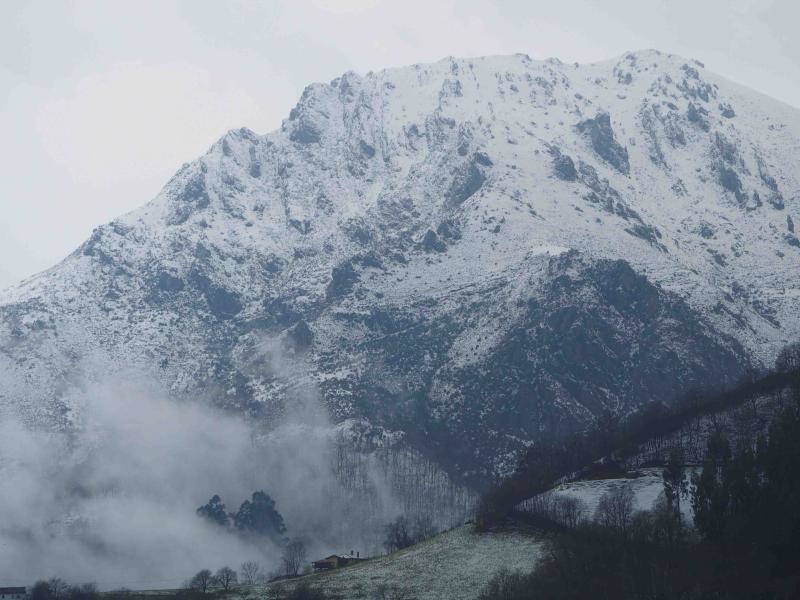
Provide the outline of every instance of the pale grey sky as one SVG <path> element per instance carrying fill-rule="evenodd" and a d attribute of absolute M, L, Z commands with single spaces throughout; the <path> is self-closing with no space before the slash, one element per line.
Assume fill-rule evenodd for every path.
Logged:
<path fill-rule="evenodd" d="M 0 153 L 0 288 L 48 267 L 72 251 L 97 226 L 150 200 L 179 166 L 203 153 L 226 130 L 244 125 L 262 134 L 277 127 L 310 81 L 329 81 L 348 69 L 362 72 L 447 57 L 524 52 L 538 59 L 554 56 L 566 61 L 591 62 L 642 48 L 655 48 L 701 60 L 717 73 L 800 107 L 800 39 L 795 32 L 800 19 L 798 0 L 562 0 L 555 1 L 425 0 L 382 1 L 370 0 L 213 1 L 209 0 L 1 1 L 0 8 L 0 129 L 4 137 Z"/>

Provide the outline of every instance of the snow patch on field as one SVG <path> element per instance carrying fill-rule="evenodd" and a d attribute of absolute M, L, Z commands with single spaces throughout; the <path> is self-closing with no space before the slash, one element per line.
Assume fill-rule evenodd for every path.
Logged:
<path fill-rule="evenodd" d="M 663 481 L 660 468 L 652 468 L 650 469 L 641 469 L 639 477 L 580 481 L 562 484 L 553 490 L 555 494 L 570 497 L 578 498 L 586 503 L 589 515 L 593 515 L 601 496 L 619 486 L 629 486 L 634 494 L 634 510 L 650 510 L 664 489 Z M 691 515 L 689 501 L 681 503 L 683 513 Z"/>

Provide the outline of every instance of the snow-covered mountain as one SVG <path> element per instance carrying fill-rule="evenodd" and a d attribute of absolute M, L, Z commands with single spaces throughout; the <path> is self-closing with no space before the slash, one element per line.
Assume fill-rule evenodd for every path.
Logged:
<path fill-rule="evenodd" d="M 308 88 L 279 130 L 262 136 L 245 129 L 228 132 L 201 158 L 183 166 L 151 203 L 95 230 L 90 239 L 60 264 L 2 293 L 0 300 L 0 403 L 31 423 L 62 425 L 71 418 L 70 387 L 94 356 L 151 370 L 177 396 L 199 396 L 266 421 L 280 413 L 290 381 L 276 376 L 260 347 L 278 342 L 287 355 L 302 355 L 334 421 L 358 424 L 358 435 L 398 438 L 443 465 L 454 476 L 474 483 L 507 466 L 514 452 L 543 431 L 572 429 L 604 409 L 622 410 L 652 400 L 669 401 L 692 387 L 730 383 L 749 369 L 767 365 L 784 342 L 800 338 L 800 247 L 794 223 L 800 224 L 800 111 L 716 76 L 698 62 L 651 50 L 589 65 L 533 60 L 523 55 L 447 60 L 361 75 L 353 73 Z"/>

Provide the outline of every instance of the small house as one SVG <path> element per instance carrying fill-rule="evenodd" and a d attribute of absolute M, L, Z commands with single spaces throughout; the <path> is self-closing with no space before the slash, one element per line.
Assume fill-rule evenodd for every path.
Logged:
<path fill-rule="evenodd" d="M 312 565 L 315 572 L 319 572 L 341 568 L 352 564 L 366 560 L 366 558 L 361 558 L 359 552 L 354 553 L 351 551 L 350 555 L 343 556 L 341 555 L 331 555 L 323 559 L 313 562 Z"/>
<path fill-rule="evenodd" d="M 26 595 L 26 587 L 0 587 L 0 600 L 22 600 Z"/>

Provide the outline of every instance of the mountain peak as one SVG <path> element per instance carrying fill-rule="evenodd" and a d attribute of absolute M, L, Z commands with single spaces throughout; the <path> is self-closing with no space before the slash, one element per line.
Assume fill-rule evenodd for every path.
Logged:
<path fill-rule="evenodd" d="M 245 128 L 229 131 L 202 158 L 183 166 L 150 204 L 96 230 L 81 248 L 57 267 L 4 295 L 0 339 L 5 398 L 16 398 L 16 384 L 28 390 L 13 408 L 37 419 L 58 421 L 64 413 L 63 381 L 79 356 L 96 351 L 149 364 L 176 394 L 222 388 L 216 402 L 264 420 L 279 410 L 287 390 L 252 362 L 264 338 L 282 341 L 302 331 L 301 352 L 334 420 L 362 419 L 401 437 L 425 430 L 438 437 L 422 450 L 437 453 L 452 475 L 476 481 L 502 470 L 515 450 L 548 429 L 577 427 L 605 409 L 628 410 L 644 399 L 668 399 L 709 380 L 722 384 L 739 376 L 743 366 L 767 364 L 781 344 L 800 335 L 795 272 L 800 256 L 794 225 L 800 217 L 800 182 L 789 148 L 800 147 L 799 115 L 706 71 L 696 62 L 650 49 L 587 65 L 532 60 L 525 55 L 459 58 L 359 75 L 349 71 L 328 84 L 310 84 L 279 129 L 261 136 Z M 657 371 L 661 366 L 679 375 L 675 388 L 655 389 L 632 374 Z"/>

